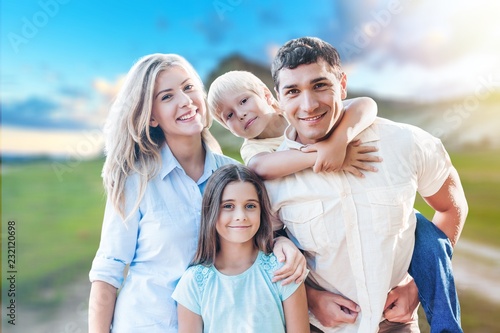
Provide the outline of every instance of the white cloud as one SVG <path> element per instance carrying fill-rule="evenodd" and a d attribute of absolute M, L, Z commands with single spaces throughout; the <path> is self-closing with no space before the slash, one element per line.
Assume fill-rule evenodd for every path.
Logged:
<path fill-rule="evenodd" d="M 430 100 L 453 97 L 471 93 L 477 86 L 478 78 L 491 74 L 500 75 L 500 23 L 497 16 L 500 11 L 500 3 L 492 0 L 481 0 L 474 2 L 463 0 L 454 1 L 446 0 L 439 2 L 424 0 L 416 2 L 405 0 L 400 2 L 401 12 L 386 19 L 387 24 L 382 26 L 378 33 L 370 37 L 363 47 L 358 47 L 361 54 L 346 65 L 346 70 L 350 75 L 350 88 L 369 91 L 389 97 L 402 98 L 421 98 Z M 373 9 L 373 2 L 369 4 L 364 14 L 359 16 L 364 19 L 353 26 L 362 27 L 377 22 L 375 13 L 389 6 L 390 0 L 384 5 L 377 2 L 378 9 Z M 356 46 L 355 39 L 351 39 L 351 44 Z"/>

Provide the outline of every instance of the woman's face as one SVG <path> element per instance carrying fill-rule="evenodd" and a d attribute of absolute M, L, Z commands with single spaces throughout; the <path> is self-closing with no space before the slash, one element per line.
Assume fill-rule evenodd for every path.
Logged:
<path fill-rule="evenodd" d="M 202 87 L 199 85 L 199 81 L 191 76 L 181 66 L 172 66 L 159 74 L 156 80 L 153 97 L 152 115 L 150 121 L 150 125 L 154 127 L 159 126 L 168 140 L 177 137 L 199 135 L 202 131 L 204 127 L 204 119 L 206 115 L 206 109 Z"/>

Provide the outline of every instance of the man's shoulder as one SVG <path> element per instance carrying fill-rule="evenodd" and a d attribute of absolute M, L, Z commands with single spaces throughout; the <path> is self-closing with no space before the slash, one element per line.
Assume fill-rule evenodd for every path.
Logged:
<path fill-rule="evenodd" d="M 373 126 L 377 126 L 385 128 L 385 127 L 390 128 L 395 128 L 408 129 L 415 128 L 416 126 L 406 123 L 394 121 L 386 118 L 381 117 L 377 117 L 372 125 Z"/>
<path fill-rule="evenodd" d="M 377 117 L 373 124 L 369 128 L 374 130 L 382 136 L 389 135 L 403 135 L 405 134 L 413 136 L 433 136 L 423 129 L 414 125 L 406 123 L 401 122 L 397 122 L 386 118 Z"/>

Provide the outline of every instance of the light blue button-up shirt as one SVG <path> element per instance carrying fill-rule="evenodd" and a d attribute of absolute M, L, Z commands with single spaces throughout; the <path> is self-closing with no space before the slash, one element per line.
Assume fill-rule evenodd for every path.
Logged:
<path fill-rule="evenodd" d="M 177 283 L 192 259 L 196 250 L 199 228 L 202 196 L 207 180 L 216 169 L 223 165 L 237 162 L 230 158 L 207 151 L 203 175 L 197 182 L 189 177 L 175 158 L 168 146 L 164 145 L 162 152 L 162 166 L 158 175 L 149 181 L 139 207 L 125 223 L 108 199 L 106 205 L 100 245 L 93 262 L 89 277 L 91 282 L 98 280 L 106 282 L 117 288 L 121 288 L 116 303 L 113 321 L 113 332 L 177 332 L 177 314 L 175 301 L 170 297 Z M 139 177 L 136 173 L 127 180 L 125 188 L 125 211 L 127 215 L 133 208 L 139 191 Z M 127 264 L 131 265 L 124 280 L 124 269 Z"/>

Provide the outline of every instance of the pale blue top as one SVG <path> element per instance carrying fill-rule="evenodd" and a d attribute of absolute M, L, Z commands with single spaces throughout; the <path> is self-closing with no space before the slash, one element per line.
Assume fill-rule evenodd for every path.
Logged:
<path fill-rule="evenodd" d="M 222 274 L 212 265 L 207 267 L 202 265 L 191 266 L 181 278 L 172 296 L 178 303 L 202 317 L 204 329 L 204 333 L 239 332 L 246 333 L 256 332 L 260 333 L 269 332 L 276 333 L 285 332 L 285 320 L 282 302 L 294 293 L 300 285 L 292 283 L 282 287 L 281 281 L 272 282 L 274 272 L 282 266 L 273 254 L 267 255 L 260 251 L 256 260 L 252 266 L 244 272 L 238 275 L 230 276 Z"/>
<path fill-rule="evenodd" d="M 188 266 L 194 255 L 197 246 L 202 196 L 207 180 L 216 169 L 223 165 L 237 162 L 230 158 L 207 151 L 203 175 L 197 182 L 188 177 L 166 144 L 161 151 L 162 166 L 158 175 L 148 182 L 145 193 L 138 210 L 125 223 L 108 200 L 105 211 L 100 244 L 89 274 L 90 281 L 101 280 L 121 289 L 117 299 L 113 321 L 113 332 L 131 332 L 135 333 L 146 332 L 177 332 L 177 319 L 176 304 L 170 296 L 178 281 Z M 127 181 L 125 189 L 126 203 L 125 210 L 127 214 L 133 209 L 139 190 L 139 175 L 133 174 Z M 123 274 L 126 264 L 131 264 L 124 282 Z"/>

